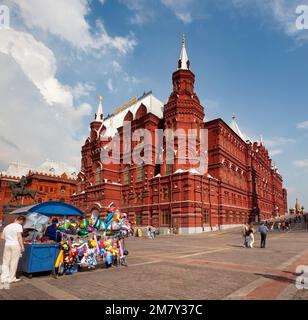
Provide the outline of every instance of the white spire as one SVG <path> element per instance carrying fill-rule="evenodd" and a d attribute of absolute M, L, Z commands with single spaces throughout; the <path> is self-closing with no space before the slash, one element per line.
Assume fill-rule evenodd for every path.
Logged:
<path fill-rule="evenodd" d="M 263 145 L 264 146 L 263 136 L 261 133 L 260 138 L 260 145 Z"/>
<path fill-rule="evenodd" d="M 190 64 L 186 49 L 186 40 L 185 35 L 183 32 L 182 41 L 182 48 L 179 60 L 179 64 L 178 69 L 181 70 L 189 70 L 190 68 Z"/>
<path fill-rule="evenodd" d="M 246 142 L 246 141 L 251 140 L 248 137 L 243 134 L 238 125 L 236 120 L 236 116 L 233 112 L 232 117 L 232 121 L 230 125 L 230 127 L 242 140 Z"/>
<path fill-rule="evenodd" d="M 103 122 L 104 119 L 103 114 L 103 109 L 102 105 L 103 97 L 101 96 L 99 96 L 99 103 L 98 107 L 97 112 L 95 115 L 95 121 L 102 122 Z"/>

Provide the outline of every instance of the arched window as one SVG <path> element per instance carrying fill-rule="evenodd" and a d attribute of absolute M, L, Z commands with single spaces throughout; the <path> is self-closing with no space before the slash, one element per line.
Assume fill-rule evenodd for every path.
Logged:
<path fill-rule="evenodd" d="M 171 225 L 171 211 L 169 210 L 163 210 L 162 213 L 161 223 L 163 226 L 167 226 L 170 227 Z"/>
<path fill-rule="evenodd" d="M 101 182 L 100 173 L 101 172 L 100 167 L 97 167 L 95 174 L 95 184 L 99 184 Z"/>
<path fill-rule="evenodd" d="M 124 119 L 124 121 L 133 121 L 133 115 L 131 111 L 128 111 Z"/>
<path fill-rule="evenodd" d="M 237 214 L 235 211 L 233 214 L 233 222 L 234 224 L 237 223 Z"/>
<path fill-rule="evenodd" d="M 227 180 L 227 166 L 225 165 L 223 165 L 223 178 L 226 183 Z"/>
<path fill-rule="evenodd" d="M 137 226 L 141 226 L 142 224 L 142 212 L 138 212 L 135 214 L 135 218 L 136 224 Z"/>
<path fill-rule="evenodd" d="M 209 210 L 203 210 L 202 215 L 202 225 L 204 224 L 208 224 L 210 222 L 209 219 Z"/>
<path fill-rule="evenodd" d="M 143 116 L 147 114 L 147 109 L 145 105 L 143 104 L 141 104 L 136 113 L 135 119 L 139 119 L 143 117 Z"/>
<path fill-rule="evenodd" d="M 236 182 L 235 180 L 235 185 L 236 187 L 240 187 L 239 178 L 239 173 L 237 170 L 235 173 Z"/>

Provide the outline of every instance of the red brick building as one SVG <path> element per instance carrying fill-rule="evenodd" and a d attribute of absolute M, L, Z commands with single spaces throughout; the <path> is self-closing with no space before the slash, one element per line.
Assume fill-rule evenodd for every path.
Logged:
<path fill-rule="evenodd" d="M 11 190 L 9 186 L 9 182 L 13 182 L 14 183 L 19 181 L 19 178 L 5 175 L 0 174 L 0 222 L 2 221 L 3 215 L 3 206 L 9 202 L 12 195 L 12 194 Z"/>
<path fill-rule="evenodd" d="M 27 179 L 27 184 L 25 189 L 38 191 L 35 198 L 38 203 L 48 201 L 54 201 L 71 202 L 71 197 L 77 190 L 77 181 L 75 176 L 75 178 L 68 173 L 63 172 L 62 174 L 55 174 L 43 172 L 30 171 L 25 175 Z M 16 182 L 20 181 L 20 177 L 6 175 L 5 173 L 0 173 L 0 221 L 2 220 L 3 210 L 3 206 L 7 204 L 10 200 L 12 195 L 11 189 L 9 186 L 9 182 Z M 29 197 L 19 199 L 21 205 L 29 205 L 33 203 L 33 200 Z M 19 174 L 18 170 L 10 170 Z M 12 205 L 17 204 L 14 201 Z"/>
<path fill-rule="evenodd" d="M 181 233 L 201 232 L 218 228 L 224 228 L 248 221 L 257 221 L 285 214 L 287 210 L 287 192 L 283 187 L 282 177 L 273 165 L 263 141 L 253 143 L 241 132 L 234 117 L 230 126 L 221 119 L 205 121 L 204 111 L 194 90 L 195 75 L 190 71 L 190 64 L 183 39 L 182 50 L 177 71 L 172 75 L 173 90 L 165 106 L 150 93 L 135 99 L 114 111 L 112 115 L 104 118 L 101 98 L 94 121 L 90 125 L 91 133 L 82 148 L 81 171 L 78 175 L 78 191 L 72 198 L 73 203 L 88 213 L 95 211 L 104 213 L 107 206 L 112 202 L 128 213 L 129 217 L 136 221 L 137 225 L 154 225 L 163 230 L 174 227 Z M 190 129 L 208 129 L 208 171 L 204 174 L 198 174 L 194 166 L 189 163 L 180 164 L 178 153 L 174 151 L 174 164 L 170 165 L 164 161 L 160 164 L 124 164 L 123 159 L 123 121 L 131 121 L 132 132 L 142 128 L 150 130 L 153 138 L 156 129 L 183 129 L 186 133 Z M 121 155 L 121 164 L 102 164 L 101 152 L 117 133 L 120 137 Z M 101 135 L 105 137 L 104 141 L 98 139 Z"/>

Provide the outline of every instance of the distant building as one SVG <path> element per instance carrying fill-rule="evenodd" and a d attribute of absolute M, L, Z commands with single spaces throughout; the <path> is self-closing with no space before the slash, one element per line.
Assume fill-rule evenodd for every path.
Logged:
<path fill-rule="evenodd" d="M 75 165 L 72 165 L 61 162 L 49 160 L 45 160 L 40 166 L 36 167 L 26 164 L 18 162 L 13 162 L 9 164 L 7 170 L 0 172 L 0 174 L 19 178 L 28 175 L 29 171 L 42 173 L 54 175 L 62 175 L 64 172 L 68 177 L 73 179 L 77 178 L 77 174 L 79 170 Z"/>
<path fill-rule="evenodd" d="M 112 202 L 126 212 L 131 220 L 142 226 L 151 225 L 159 227 L 161 231 L 175 227 L 180 233 L 190 233 L 225 228 L 250 221 L 258 221 L 285 214 L 287 210 L 287 192 L 283 187 L 282 177 L 274 165 L 262 140 L 253 142 L 241 132 L 234 115 L 230 126 L 221 119 L 205 121 L 204 109 L 194 90 L 195 76 L 190 70 L 190 64 L 186 50 L 184 38 L 177 71 L 172 75 L 173 89 L 168 101 L 165 105 L 150 93 L 134 99 L 116 110 L 112 115 L 105 119 L 101 99 L 94 119 L 90 126 L 90 135 L 82 146 L 81 170 L 78 175 L 78 191 L 72 198 L 73 203 L 87 213 L 96 212 L 104 214 L 107 206 Z M 109 142 L 98 138 L 102 135 L 110 141 L 117 132 L 120 137 L 119 145 L 123 144 L 123 121 L 131 122 L 132 131 L 142 128 L 149 129 L 153 134 L 156 129 L 182 129 L 186 132 L 190 129 L 208 129 L 208 150 L 209 166 L 206 174 L 200 174 L 190 163 L 180 164 L 178 153 L 174 150 L 174 165 L 167 164 L 164 159 L 162 164 L 126 164 L 121 160 L 120 164 L 102 164 L 100 154 Z M 163 148 L 163 160 L 166 152 Z"/>
<path fill-rule="evenodd" d="M 27 179 L 26 189 L 38 191 L 36 198 L 36 202 L 56 201 L 70 202 L 70 198 L 77 190 L 76 174 L 77 170 L 74 166 L 65 165 L 64 163 L 51 161 L 45 161 L 42 165 L 34 169 L 27 165 L 18 163 L 11 163 L 6 171 L 0 173 L 0 220 L 2 220 L 3 208 L 10 200 L 12 195 L 11 189 L 9 185 L 10 182 L 17 183 L 24 175 Z M 26 205 L 34 203 L 33 202 L 32 198 L 21 198 L 20 204 Z"/>
<path fill-rule="evenodd" d="M 298 198 L 296 198 L 296 202 L 294 208 L 291 208 L 290 210 L 290 214 L 303 214 L 305 213 L 305 209 L 303 205 L 302 207 L 301 205 Z"/>

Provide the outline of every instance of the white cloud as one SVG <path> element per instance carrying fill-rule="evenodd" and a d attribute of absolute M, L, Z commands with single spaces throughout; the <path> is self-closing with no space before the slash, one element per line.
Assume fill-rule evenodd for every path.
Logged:
<path fill-rule="evenodd" d="M 114 92 L 113 82 L 112 79 L 108 79 L 107 82 L 107 86 L 109 91 L 112 93 Z"/>
<path fill-rule="evenodd" d="M 113 73 L 115 74 L 118 79 L 120 73 L 121 77 L 121 79 L 127 83 L 132 84 L 130 85 L 135 85 L 139 83 L 140 81 L 140 80 L 133 76 L 131 76 L 126 72 L 124 71 L 122 67 L 117 61 L 113 60 L 111 64 L 113 69 Z M 111 80 L 110 78 L 109 80 Z"/>
<path fill-rule="evenodd" d="M 304 159 L 302 160 L 297 160 L 292 163 L 296 166 L 296 167 L 308 169 L 308 159 Z"/>
<path fill-rule="evenodd" d="M 264 144 L 269 148 L 275 148 L 283 146 L 288 146 L 288 145 L 296 143 L 296 140 L 290 138 L 280 137 L 276 137 L 269 139 L 265 139 Z"/>
<path fill-rule="evenodd" d="M 142 25 L 152 20 L 155 15 L 155 11 L 151 5 L 154 2 L 150 2 L 147 0 L 120 0 L 120 3 L 124 4 L 128 9 L 134 13 L 133 17 L 130 18 L 130 23 L 138 25 Z"/>
<path fill-rule="evenodd" d="M 12 0 L 2 0 L 10 6 L 13 22 L 12 29 L 0 30 L 0 95 L 2 103 L 0 105 L 0 148 L 1 152 L 0 169 L 5 169 L 8 163 L 15 160 L 31 163 L 35 165 L 43 162 L 46 158 L 68 162 L 80 162 L 80 149 L 85 139 L 83 135 L 88 133 L 88 126 L 92 109 L 90 105 L 86 103 L 79 104 L 80 97 L 87 97 L 96 89 L 94 83 L 112 78 L 111 87 L 116 91 L 119 81 L 126 84 L 129 80 L 132 84 L 138 81 L 135 77 L 128 75 L 120 63 L 124 64 L 125 54 L 134 49 L 136 42 L 134 35 L 130 34 L 124 37 L 108 34 L 102 21 L 98 20 L 95 27 L 90 27 L 88 20 L 89 7 L 92 1 L 82 0 L 45 1 L 35 0 L 22 1 Z M 104 53 L 106 60 L 114 62 L 112 64 L 102 63 L 101 57 Z"/>
<path fill-rule="evenodd" d="M 262 16 L 268 25 L 270 25 L 283 31 L 287 35 L 295 38 L 298 43 L 301 44 L 308 40 L 308 33 L 303 30 L 298 30 L 296 27 L 296 20 L 298 16 L 296 13 L 297 6 L 301 5 L 305 2 L 302 0 L 270 0 L 272 1 L 264 0 L 254 0 L 250 1 L 244 0 L 232 0 L 232 4 L 238 9 L 245 8 L 249 8 L 248 14 L 254 15 L 258 14 Z"/>
<path fill-rule="evenodd" d="M 91 92 L 92 92 L 95 90 L 95 86 L 91 84 L 87 83 L 82 83 L 78 82 L 74 87 L 68 87 L 68 88 L 72 94 L 75 99 L 79 99 L 80 97 L 89 96 Z"/>
<path fill-rule="evenodd" d="M 168 8 L 174 13 L 176 17 L 184 23 L 189 23 L 193 21 L 192 14 L 193 4 L 197 2 L 194 0 L 184 0 L 180 1 L 176 0 L 161 0 L 162 4 L 164 5 Z"/>
<path fill-rule="evenodd" d="M 269 154 L 273 157 L 274 157 L 283 153 L 285 148 L 292 144 L 296 143 L 296 140 L 290 138 L 280 137 L 275 137 L 273 138 L 264 140 L 265 147 L 268 148 Z"/>
<path fill-rule="evenodd" d="M 64 0 L 60 1 L 50 0 L 28 0 L 26 1 L 10 0 L 18 9 L 19 14 L 23 19 L 25 25 L 31 29 L 38 28 L 53 35 L 57 36 L 71 44 L 73 47 L 84 50 L 98 49 L 105 50 L 116 49 L 119 53 L 124 54 L 133 49 L 137 43 L 133 36 L 129 35 L 125 37 L 117 36 L 113 37 L 109 35 L 103 25 L 102 21 L 98 20 L 95 30 L 92 30 L 86 18 L 90 12 L 89 3 L 87 0 Z"/>
<path fill-rule="evenodd" d="M 103 51 L 101 52 L 106 52 L 110 50 L 110 49 L 114 49 L 116 50 L 121 54 L 125 54 L 133 50 L 137 43 L 136 39 L 135 39 L 134 35 L 131 34 L 126 37 L 122 37 L 118 36 L 112 37 L 108 34 L 102 21 L 98 20 L 96 22 L 96 27 L 99 33 L 99 36 L 95 39 L 93 39 L 93 44 L 92 42 L 91 47 L 94 49 L 99 49 Z"/>
<path fill-rule="evenodd" d="M 296 140 L 290 138 L 282 137 L 274 137 L 270 138 L 264 138 L 263 141 L 265 147 L 268 151 L 270 156 L 273 157 L 277 156 L 284 153 L 286 148 L 289 148 L 287 147 L 296 143 Z M 252 142 L 253 141 L 260 142 L 261 140 L 261 136 L 258 137 L 258 136 L 252 133 L 248 137 L 250 137 Z"/>
<path fill-rule="evenodd" d="M 53 52 L 41 42 L 37 41 L 32 35 L 10 29 L 0 31 L 0 84 L 0 95 L 3 102 L 0 109 L 0 138 L 1 160 L 2 164 L 17 159 L 21 159 L 34 164 L 38 161 L 43 161 L 45 157 L 64 159 L 71 161 L 76 160 L 81 143 L 75 136 L 76 132 L 81 128 L 84 117 L 91 113 L 91 106 L 85 103 L 74 107 L 74 98 L 70 88 L 62 84 L 56 77 L 57 64 Z M 81 92 L 81 86 L 79 86 L 79 95 Z"/>
<path fill-rule="evenodd" d="M 122 71 L 122 66 L 117 61 L 113 60 L 111 63 L 112 67 L 113 67 L 113 71 L 118 72 Z"/>
<path fill-rule="evenodd" d="M 89 114 L 90 106 L 86 104 L 81 105 L 76 109 L 71 106 L 67 108 L 58 104 L 49 105 L 35 86 L 24 73 L 20 67 L 12 57 L 8 55 L 0 54 L 0 69 L 4 72 L 0 74 L 0 93 L 1 99 L 5 104 L 1 103 L 0 110 L 0 139 L 1 161 L 2 170 L 6 167 L 9 162 L 18 160 L 36 165 L 43 161 L 47 158 L 69 162 L 79 163 L 80 159 L 79 155 L 80 151 L 81 142 L 80 138 L 76 138 L 76 132 L 82 128 L 82 121 L 85 115 Z"/>
<path fill-rule="evenodd" d="M 69 91 L 64 88 L 55 77 L 56 69 L 56 61 L 53 52 L 41 42 L 37 42 L 32 35 L 23 32 L 19 32 L 12 29 L 5 30 L 1 30 L 0 35 L 0 52 L 10 56 L 17 62 L 25 74 L 39 90 L 49 105 L 56 103 L 67 105 L 72 105 L 72 96 Z"/>
<path fill-rule="evenodd" d="M 269 150 L 269 153 L 271 157 L 274 157 L 275 156 L 283 153 L 283 150 L 281 149 L 271 149 L 273 150 Z"/>
<path fill-rule="evenodd" d="M 305 121 L 300 123 L 297 125 L 298 130 L 299 129 L 308 129 L 308 121 Z"/>

